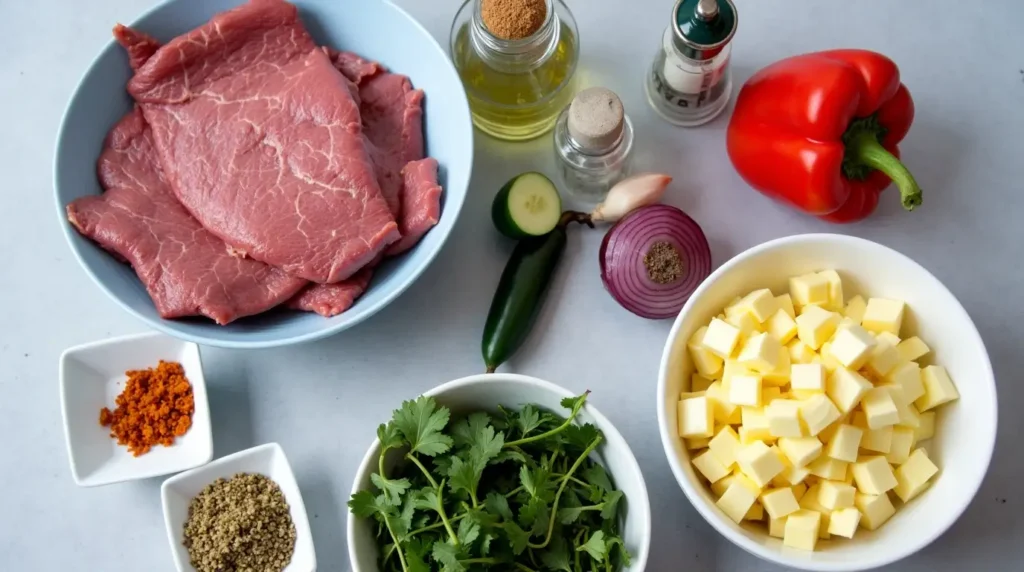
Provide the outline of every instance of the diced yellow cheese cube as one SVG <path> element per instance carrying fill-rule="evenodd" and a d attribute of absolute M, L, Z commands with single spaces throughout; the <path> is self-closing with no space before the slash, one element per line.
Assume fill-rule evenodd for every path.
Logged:
<path fill-rule="evenodd" d="M 819 363 L 797 363 L 791 365 L 790 381 L 792 390 L 795 390 L 824 393 L 826 386 L 826 372 L 824 366 Z"/>
<path fill-rule="evenodd" d="M 818 502 L 819 490 L 819 485 L 815 484 L 809 487 L 807 491 L 799 501 L 801 509 L 813 511 L 819 513 L 822 526 L 819 530 L 818 539 L 828 539 L 829 537 L 827 530 L 830 511 Z"/>
<path fill-rule="evenodd" d="M 700 374 L 706 377 L 710 377 L 721 371 L 723 362 L 722 358 L 716 355 L 706 348 L 703 343 L 708 328 L 706 326 L 698 329 L 687 343 L 687 348 L 695 367 Z"/>
<path fill-rule="evenodd" d="M 769 318 L 766 324 L 766 331 L 782 344 L 786 344 L 794 338 L 797 334 L 797 328 L 795 320 L 783 309 L 779 309 Z"/>
<path fill-rule="evenodd" d="M 830 480 L 826 480 L 819 483 L 819 490 L 818 503 L 831 511 L 834 511 L 845 508 L 853 507 L 855 496 L 857 491 L 855 487 L 844 483 Z"/>
<path fill-rule="evenodd" d="M 737 406 L 736 407 L 729 416 L 727 423 L 730 425 L 739 425 L 742 423 L 741 408 Z"/>
<path fill-rule="evenodd" d="M 869 429 L 879 429 L 883 427 L 897 424 L 899 421 L 899 412 L 893 400 L 892 395 L 885 387 L 876 387 L 866 392 L 861 402 L 861 406 L 866 418 Z"/>
<path fill-rule="evenodd" d="M 903 361 L 915 361 L 922 357 L 930 352 L 930 348 L 918 336 L 914 336 L 898 343 L 896 347 L 898 354 Z"/>
<path fill-rule="evenodd" d="M 713 406 L 714 420 L 721 424 L 727 424 L 732 423 L 733 415 L 739 413 L 738 407 L 730 402 L 728 394 L 722 386 L 721 382 L 715 381 L 706 391 L 706 397 Z"/>
<path fill-rule="evenodd" d="M 920 366 L 913 362 L 904 362 L 889 372 L 885 379 L 888 383 L 901 386 L 903 389 L 903 397 L 909 403 L 913 403 L 925 394 L 922 373 Z"/>
<path fill-rule="evenodd" d="M 887 454 L 891 448 L 891 444 L 893 427 L 888 426 L 873 430 L 868 427 L 866 416 L 863 412 L 859 411 L 853 414 L 852 423 L 863 430 L 863 436 L 860 445 L 861 449 Z"/>
<path fill-rule="evenodd" d="M 826 383 L 826 393 L 841 413 L 848 413 L 859 404 L 863 397 L 873 386 L 869 381 L 856 372 L 841 367 L 832 372 Z"/>
<path fill-rule="evenodd" d="M 732 427 L 727 425 L 718 430 L 717 434 L 711 439 L 708 446 L 711 453 L 725 466 L 730 469 L 735 465 L 736 459 L 736 454 L 741 447 L 739 437 L 736 432 Z"/>
<path fill-rule="evenodd" d="M 780 387 L 788 384 L 790 380 L 791 360 L 788 352 L 784 348 L 780 354 L 777 366 L 773 371 L 763 374 L 762 379 L 763 383 L 767 385 L 771 385 Z"/>
<path fill-rule="evenodd" d="M 793 493 L 792 489 L 787 487 L 767 490 L 761 494 L 760 501 L 764 508 L 772 519 L 780 519 L 798 511 L 800 507 L 796 498 Z"/>
<path fill-rule="evenodd" d="M 777 438 L 772 437 L 769 432 L 767 427 L 763 427 L 752 428 L 744 425 L 739 427 L 738 434 L 742 445 L 749 445 L 758 442 L 773 443 Z"/>
<path fill-rule="evenodd" d="M 919 412 L 924 412 L 959 398 L 959 394 L 944 367 L 932 365 L 925 367 L 922 371 L 922 378 L 925 394 L 914 402 Z"/>
<path fill-rule="evenodd" d="M 706 391 L 713 381 L 710 379 L 700 374 L 691 374 L 690 392 L 695 392 Z"/>
<path fill-rule="evenodd" d="M 809 398 L 800 402 L 800 414 L 807 432 L 806 434 L 812 436 L 816 436 L 827 427 L 838 420 L 841 416 L 840 412 L 829 398 L 823 394 L 814 394 Z"/>
<path fill-rule="evenodd" d="M 820 456 L 822 449 L 822 443 L 815 437 L 810 437 L 780 438 L 778 441 L 778 447 L 786 456 L 794 467 L 805 467 Z"/>
<path fill-rule="evenodd" d="M 894 427 L 892 435 L 890 451 L 886 456 L 887 461 L 894 465 L 900 465 L 905 463 L 909 458 L 914 442 L 914 429 L 907 427 Z"/>
<path fill-rule="evenodd" d="M 801 364 L 812 363 L 812 361 L 816 356 L 815 351 L 798 339 L 794 339 L 786 346 L 789 350 L 791 361 L 794 364 Z"/>
<path fill-rule="evenodd" d="M 849 463 L 831 458 L 826 456 L 820 456 L 807 466 L 810 474 L 826 480 L 843 481 L 846 477 Z"/>
<path fill-rule="evenodd" d="M 867 330 L 877 332 L 888 332 L 898 336 L 904 316 L 905 306 L 904 302 L 895 300 L 880 298 L 869 298 L 861 324 Z"/>
<path fill-rule="evenodd" d="M 795 319 L 796 315 L 794 305 L 792 299 L 789 294 L 783 294 L 775 297 L 776 301 L 780 310 L 784 311 L 791 318 Z"/>
<path fill-rule="evenodd" d="M 816 306 L 807 306 L 796 319 L 799 339 L 811 348 L 816 350 L 822 346 L 835 332 L 839 322 L 837 314 Z"/>
<path fill-rule="evenodd" d="M 835 356 L 831 353 L 831 342 L 825 342 L 819 350 L 819 354 L 815 361 L 823 364 L 828 372 L 831 372 L 843 367 L 843 366 Z"/>
<path fill-rule="evenodd" d="M 762 403 L 766 406 L 771 403 L 771 402 L 781 398 L 781 388 L 777 386 L 768 386 L 763 383 L 762 392 Z"/>
<path fill-rule="evenodd" d="M 741 310 L 735 310 L 733 314 L 726 316 L 725 321 L 739 330 L 740 334 L 737 348 L 742 347 L 745 340 L 754 335 L 763 331 L 763 326 L 750 314 Z"/>
<path fill-rule="evenodd" d="M 772 435 L 776 437 L 802 437 L 802 430 L 800 418 L 800 402 L 793 400 L 781 399 L 777 399 L 768 404 L 765 410 L 769 425 L 769 430 Z"/>
<path fill-rule="evenodd" d="M 825 305 L 829 303 L 830 287 L 828 279 L 820 274 L 811 273 L 795 277 L 789 279 L 790 294 L 793 302 L 796 306 L 806 306 L 814 304 L 819 305 Z"/>
<path fill-rule="evenodd" d="M 867 305 L 866 301 L 859 294 L 850 299 L 847 303 L 844 310 L 844 316 L 852 320 L 855 324 L 860 325 Z"/>
<path fill-rule="evenodd" d="M 736 455 L 737 463 L 743 473 L 760 487 L 767 486 L 775 476 L 782 472 L 784 468 L 783 464 L 776 454 L 766 445 L 762 442 L 755 442 L 740 449 Z"/>
<path fill-rule="evenodd" d="M 776 538 L 784 539 L 784 533 L 786 520 L 784 517 L 779 519 L 769 519 L 769 535 Z"/>
<path fill-rule="evenodd" d="M 885 376 L 901 363 L 901 359 L 897 350 L 894 346 L 884 341 L 880 341 L 872 351 L 869 358 L 866 363 L 866 369 L 871 373 L 877 377 Z"/>
<path fill-rule="evenodd" d="M 738 345 L 740 337 L 740 330 L 734 326 L 722 320 L 715 318 L 710 323 L 702 339 L 702 345 L 712 353 L 723 359 L 729 358 Z"/>
<path fill-rule="evenodd" d="M 705 438 L 691 438 L 687 439 L 684 439 L 688 450 L 692 451 L 707 448 L 709 443 L 709 439 Z"/>
<path fill-rule="evenodd" d="M 877 343 L 875 337 L 858 325 L 847 325 L 837 329 L 828 352 L 836 358 L 838 362 L 848 369 L 855 370 L 860 369 L 868 360 Z"/>
<path fill-rule="evenodd" d="M 855 499 L 855 505 L 861 515 L 860 525 L 869 530 L 876 530 L 895 514 L 895 508 L 886 494 L 873 495 L 858 493 Z"/>
<path fill-rule="evenodd" d="M 864 433 L 861 428 L 848 424 L 838 424 L 835 434 L 829 442 L 825 449 L 825 454 L 829 457 L 838 460 L 848 462 L 854 462 L 857 460 L 859 447 Z"/>
<path fill-rule="evenodd" d="M 827 305 L 831 310 L 839 312 L 843 311 L 845 303 L 842 285 L 842 281 L 838 273 L 834 270 L 825 270 L 818 273 L 818 275 L 826 279 L 829 285 L 829 300 Z"/>
<path fill-rule="evenodd" d="M 713 483 L 724 478 L 730 474 L 729 468 L 722 464 L 715 455 L 708 451 L 705 452 L 693 458 L 692 463 L 703 476 L 711 483 Z"/>
<path fill-rule="evenodd" d="M 730 474 L 730 475 L 711 484 L 711 488 L 716 497 L 721 497 L 736 479 L 736 474 Z"/>
<path fill-rule="evenodd" d="M 888 391 L 898 411 L 899 420 L 897 425 L 910 428 L 917 428 L 920 424 L 920 416 L 916 409 L 905 397 L 904 391 L 902 386 L 890 384 L 879 386 Z"/>
<path fill-rule="evenodd" d="M 888 332 L 874 332 L 876 339 L 880 342 L 884 342 L 888 343 L 893 346 L 898 346 L 901 341 L 900 337 L 892 333 Z"/>
<path fill-rule="evenodd" d="M 927 488 L 929 479 L 938 473 L 938 469 L 928 456 L 924 449 L 918 447 L 905 462 L 896 469 L 895 476 L 897 483 L 894 488 L 896 494 L 904 503 L 908 502 Z"/>
<path fill-rule="evenodd" d="M 859 491 L 865 494 L 876 495 L 881 495 L 897 486 L 897 481 L 892 469 L 885 457 L 881 456 L 868 456 L 851 465 L 854 480 Z"/>
<path fill-rule="evenodd" d="M 828 426 L 820 432 L 817 436 L 822 443 L 825 444 L 829 443 L 834 437 L 836 432 L 840 426 L 848 421 L 849 415 L 842 415 L 839 419 Z"/>
<path fill-rule="evenodd" d="M 763 506 L 758 503 L 754 503 L 748 511 L 746 515 L 744 516 L 744 520 L 751 521 L 760 521 L 764 519 L 765 513 Z"/>
<path fill-rule="evenodd" d="M 935 414 L 934 410 L 920 414 L 920 425 L 915 431 L 915 442 L 924 441 L 933 438 L 935 431 Z"/>
<path fill-rule="evenodd" d="M 760 488 L 747 478 L 739 474 L 720 497 L 716 504 L 728 517 L 738 524 L 742 521 L 744 517 L 756 501 L 760 493 Z"/>
<path fill-rule="evenodd" d="M 696 397 L 682 400 L 678 404 L 678 416 L 679 436 L 685 438 L 712 437 L 714 424 L 714 415 L 711 401 L 706 397 Z"/>
<path fill-rule="evenodd" d="M 832 512 L 830 516 L 829 533 L 848 539 L 853 539 L 861 519 L 861 514 L 857 508 L 851 507 L 849 508 L 843 508 Z"/>
<path fill-rule="evenodd" d="M 789 547 L 807 551 L 813 551 L 818 540 L 821 523 L 821 514 L 815 511 L 801 510 L 788 516 L 785 524 L 783 544 Z"/>
<path fill-rule="evenodd" d="M 761 407 L 761 402 L 762 382 L 761 375 L 752 374 L 738 374 L 733 376 L 729 382 L 729 402 L 735 405 L 754 407 Z"/>
<path fill-rule="evenodd" d="M 681 392 L 679 399 L 681 400 L 696 397 L 701 397 L 706 395 L 706 391 L 698 391 L 694 392 Z"/>
<path fill-rule="evenodd" d="M 773 314 L 779 309 L 778 303 L 772 293 L 769 289 L 760 289 L 752 292 L 741 299 L 735 306 L 743 309 L 755 317 L 759 323 L 763 323 Z"/>
<path fill-rule="evenodd" d="M 808 487 L 805 483 L 801 482 L 800 483 L 794 484 L 791 488 L 793 491 L 795 497 L 799 502 L 806 492 Z"/>
<path fill-rule="evenodd" d="M 782 351 L 782 347 L 778 340 L 766 333 L 752 335 L 746 342 L 741 349 L 736 361 L 741 365 L 751 370 L 762 374 L 772 372 L 778 365 Z"/>
<path fill-rule="evenodd" d="M 789 485 L 795 487 L 800 486 L 809 475 L 809 470 L 805 467 L 799 467 L 793 466 L 786 456 L 788 464 L 781 474 L 775 478 L 775 484 L 780 485 Z M 796 494 L 798 491 L 794 491 Z"/>

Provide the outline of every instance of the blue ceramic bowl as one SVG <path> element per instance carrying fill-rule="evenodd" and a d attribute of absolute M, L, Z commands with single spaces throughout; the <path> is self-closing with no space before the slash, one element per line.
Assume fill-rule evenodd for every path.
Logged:
<path fill-rule="evenodd" d="M 160 317 L 145 289 L 130 267 L 117 261 L 94 243 L 78 234 L 66 220 L 65 206 L 78 197 L 102 192 L 96 177 L 96 164 L 106 133 L 133 105 L 124 88 L 131 74 L 125 53 L 113 40 L 97 57 L 80 82 L 67 107 L 58 136 L 54 169 L 56 203 L 60 224 L 76 257 L 93 280 L 126 310 L 161 332 L 201 344 L 233 348 L 264 348 L 305 342 L 328 336 L 354 326 L 382 309 L 410 286 L 438 254 L 453 227 L 463 205 L 470 179 L 473 159 L 473 127 L 467 100 L 460 80 L 443 49 L 423 27 L 401 9 L 383 0 L 294 0 L 308 29 L 320 44 L 357 52 L 411 78 L 413 85 L 425 91 L 424 118 L 427 153 L 438 160 L 440 181 L 444 189 L 441 220 L 414 249 L 379 266 L 370 288 L 349 311 L 329 319 L 313 314 L 279 310 L 221 326 L 205 319 L 167 320 Z M 142 16 L 131 25 L 164 42 L 204 23 L 214 14 L 239 5 L 243 0 L 169 0 Z"/>

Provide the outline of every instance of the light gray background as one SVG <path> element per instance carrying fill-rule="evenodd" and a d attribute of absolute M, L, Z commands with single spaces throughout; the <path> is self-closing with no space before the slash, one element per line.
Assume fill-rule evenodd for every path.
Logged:
<path fill-rule="evenodd" d="M 733 59 L 737 81 L 784 55 L 836 47 L 871 47 L 895 58 L 917 103 L 918 117 L 901 149 L 925 190 L 925 205 L 913 214 L 901 212 L 893 190 L 886 193 L 877 215 L 858 225 L 834 227 L 776 205 L 743 185 L 726 158 L 723 135 L 728 113 L 702 129 L 678 129 L 661 122 L 649 108 L 640 86 L 671 9 L 672 0 L 570 0 L 581 29 L 583 51 L 580 73 L 584 84 L 603 84 L 619 92 L 638 129 L 637 157 L 642 168 L 666 171 L 677 178 L 666 201 L 690 212 L 709 236 L 716 265 L 764 240 L 795 233 L 830 231 L 859 235 L 899 249 L 935 273 L 964 304 L 985 338 L 999 382 L 1000 436 L 990 473 L 974 502 L 950 532 L 915 557 L 889 568 L 903 572 L 1024 570 L 1024 457 L 1015 436 L 1021 434 L 1024 267 L 1024 144 L 1024 1 L 739 0 L 740 26 Z M 69 472 L 58 402 L 57 359 L 63 348 L 144 328 L 104 296 L 77 265 L 59 232 L 51 185 L 51 163 L 57 124 L 72 89 L 117 22 L 130 22 L 151 5 L 149 0 L 0 0 L 0 158 L 5 206 L 0 209 L 0 425 L 0 568 L 11 571 L 169 571 L 173 568 L 162 521 L 157 479 L 95 489 L 77 489 Z M 472 188 L 461 219 L 439 259 L 407 293 L 367 323 L 321 343 L 254 353 L 204 348 L 217 457 L 272 440 L 281 443 L 293 464 L 310 516 L 321 571 L 347 570 L 344 522 L 351 479 L 376 426 L 401 399 L 448 380 L 481 371 L 480 334 L 493 290 L 512 245 L 491 230 L 489 202 L 501 182 L 525 169 L 551 170 L 550 140 L 509 146 L 479 135 Z M 594 389 L 593 401 L 619 426 L 644 469 L 653 506 L 654 534 L 649 571 L 777 571 L 736 548 L 715 533 L 688 504 L 665 462 L 655 420 L 656 372 L 670 321 L 645 321 L 622 310 L 601 288 L 597 259 L 599 232 L 574 232 L 550 300 L 530 341 L 508 367 L 580 390 Z M 398 0 L 442 42 L 446 42 L 457 0 Z"/>

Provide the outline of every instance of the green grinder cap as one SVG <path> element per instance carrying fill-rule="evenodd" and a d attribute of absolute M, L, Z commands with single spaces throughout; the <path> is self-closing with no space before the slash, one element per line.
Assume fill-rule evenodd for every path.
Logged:
<path fill-rule="evenodd" d="M 700 61 L 710 59 L 722 51 L 735 34 L 738 24 L 738 15 L 732 0 L 678 0 L 673 10 L 673 19 L 675 35 L 675 45 L 680 52 L 691 59 Z"/>

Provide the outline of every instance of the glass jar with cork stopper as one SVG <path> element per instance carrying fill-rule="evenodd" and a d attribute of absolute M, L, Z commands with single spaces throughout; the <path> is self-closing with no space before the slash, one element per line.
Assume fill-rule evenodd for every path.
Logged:
<path fill-rule="evenodd" d="M 579 37 L 575 20 L 563 0 L 466 0 L 457 13 L 451 30 L 450 47 L 452 60 L 463 82 L 475 124 L 482 131 L 504 140 L 527 140 L 541 135 L 552 129 L 560 112 L 568 105 L 574 94 L 574 78 L 579 56 Z"/>

